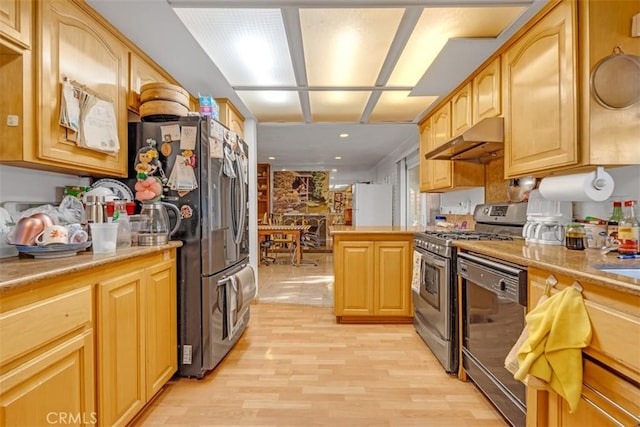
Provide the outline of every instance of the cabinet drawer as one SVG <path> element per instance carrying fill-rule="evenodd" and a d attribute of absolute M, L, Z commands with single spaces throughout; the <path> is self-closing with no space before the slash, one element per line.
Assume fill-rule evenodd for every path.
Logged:
<path fill-rule="evenodd" d="M 4 313 L 0 317 L 0 364 L 4 364 L 9 361 L 70 332 L 81 327 L 85 324 L 91 322 L 92 316 L 91 289 L 89 286 L 50 298 Z"/>
<path fill-rule="evenodd" d="M 586 427 L 613 426 L 637 426 L 640 421 L 640 405 L 640 391 L 635 384 L 587 359 L 584 363 L 584 369 L 583 386 L 580 401 L 575 411 L 571 414 L 568 404 L 554 392 L 549 394 L 549 422 L 544 424 L 555 427 L 567 427 L 582 426 Z"/>
<path fill-rule="evenodd" d="M 635 378 L 640 365 L 640 354 L 637 350 L 637 331 L 640 331 L 640 298 L 626 294 L 617 296 L 610 290 L 597 284 L 588 282 L 580 282 L 584 289 L 583 294 L 592 329 L 592 339 L 590 344 L 584 351 L 598 359 L 606 358 L 606 363 Z M 551 293 L 559 292 L 567 286 L 571 286 L 575 280 L 570 277 L 558 274 L 554 274 L 533 268 L 529 268 L 529 303 L 531 308 L 543 293 L 547 277 L 554 276 L 558 283 Z"/>

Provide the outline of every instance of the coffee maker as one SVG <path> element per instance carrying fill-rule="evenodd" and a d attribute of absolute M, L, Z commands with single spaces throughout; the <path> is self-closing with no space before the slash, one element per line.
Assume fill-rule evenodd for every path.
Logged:
<path fill-rule="evenodd" d="M 569 201 L 554 201 L 548 200 L 540 195 L 539 190 L 535 189 L 530 192 L 527 208 L 527 221 L 524 225 L 522 235 L 528 243 L 535 243 L 549 245 L 563 245 L 565 237 L 565 225 L 572 221 L 572 203 Z"/>

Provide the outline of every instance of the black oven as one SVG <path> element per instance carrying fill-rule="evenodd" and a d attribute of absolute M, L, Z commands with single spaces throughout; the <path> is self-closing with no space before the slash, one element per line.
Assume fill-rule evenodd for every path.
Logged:
<path fill-rule="evenodd" d="M 457 257 L 457 273 L 462 280 L 463 340 L 462 361 L 465 372 L 485 394 L 513 426 L 525 426 L 526 412 L 525 385 L 514 379 L 512 374 L 504 367 L 505 358 L 519 337 L 525 325 L 527 290 L 527 273 L 526 268 L 506 262 L 471 253 L 459 253 Z"/>
<path fill-rule="evenodd" d="M 448 373 L 457 373 L 458 368 L 457 321 L 456 311 L 457 297 L 454 272 L 451 258 L 447 257 L 425 250 L 418 242 L 414 242 L 416 252 L 420 253 L 420 265 L 418 286 L 413 288 L 414 316 L 414 325 L 417 332 L 429 347 Z"/>

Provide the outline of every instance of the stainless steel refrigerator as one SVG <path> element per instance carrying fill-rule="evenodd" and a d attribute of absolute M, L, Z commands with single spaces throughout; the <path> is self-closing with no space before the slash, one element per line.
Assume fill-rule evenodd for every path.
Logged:
<path fill-rule="evenodd" d="M 171 239 L 183 241 L 183 246 L 178 249 L 178 345 L 179 375 L 201 378 L 218 364 L 235 344 L 248 324 L 250 301 L 255 295 L 255 275 L 249 264 L 247 146 L 241 139 L 234 140 L 230 131 L 219 123 L 207 117 L 185 117 L 176 121 L 129 123 L 129 158 L 130 168 L 128 184 L 133 189 L 136 181 L 136 159 L 141 148 L 154 144 L 158 154 L 158 168 L 153 174 L 164 181 L 162 200 L 175 205 L 181 213 L 181 225 Z M 182 173 L 182 181 L 186 171 L 193 174 L 194 188 L 188 191 L 176 185 L 172 175 L 179 169 Z"/>

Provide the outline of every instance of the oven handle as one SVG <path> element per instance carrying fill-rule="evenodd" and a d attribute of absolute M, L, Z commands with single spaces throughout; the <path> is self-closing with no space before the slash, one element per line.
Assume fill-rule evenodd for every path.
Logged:
<path fill-rule="evenodd" d="M 427 252 L 420 248 L 415 248 L 415 249 L 421 256 L 423 261 L 428 261 L 429 263 L 438 267 L 445 268 L 446 266 L 446 260 L 435 256 Z"/>
<path fill-rule="evenodd" d="M 465 259 L 478 264 L 496 269 L 516 276 L 524 270 L 516 268 L 490 260 L 486 258 L 477 256 L 469 253 L 461 252 L 457 254 L 458 258 Z"/>

